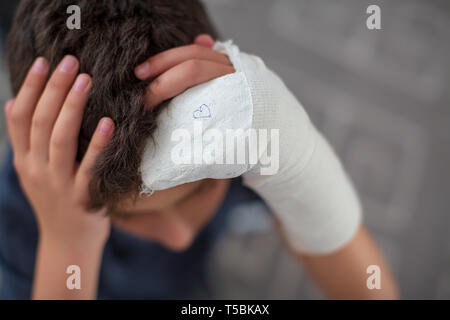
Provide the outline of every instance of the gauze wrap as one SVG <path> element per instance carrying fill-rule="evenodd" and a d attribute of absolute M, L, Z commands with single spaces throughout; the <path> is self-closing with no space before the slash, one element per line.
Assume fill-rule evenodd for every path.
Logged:
<path fill-rule="evenodd" d="M 324 138 L 315 128 L 304 109 L 278 76 L 268 69 L 260 58 L 242 52 L 229 41 L 224 43 L 218 42 L 213 48 L 228 55 L 237 72 L 192 88 L 173 99 L 160 115 L 154 138 L 148 141 L 141 164 L 141 171 L 144 192 L 166 189 L 178 185 L 207 178 L 223 179 L 243 175 L 244 184 L 259 194 L 272 210 L 279 220 L 288 240 L 294 249 L 307 253 L 329 253 L 342 247 L 352 238 L 360 224 L 361 208 L 358 197 L 337 156 Z M 255 164 L 247 159 L 245 163 L 231 165 L 214 163 L 190 164 L 173 164 L 173 151 L 184 141 L 173 132 L 180 128 L 188 130 L 192 139 L 183 139 L 193 149 L 193 139 L 201 122 L 203 130 L 214 128 L 223 133 L 228 129 L 279 129 L 279 171 L 271 175 L 261 175 L 262 163 Z M 257 151 L 261 161 L 262 154 L 274 150 L 270 134 L 268 142 Z M 232 151 L 224 148 L 224 153 Z"/>
<path fill-rule="evenodd" d="M 213 163 L 207 164 L 200 161 L 203 154 L 195 143 L 202 138 L 199 128 L 204 132 L 213 129 L 224 135 L 228 129 L 243 129 L 241 136 L 244 137 L 245 133 L 252 126 L 253 110 L 251 92 L 244 73 L 241 71 L 238 48 L 230 44 L 217 44 L 216 49 L 221 49 L 228 54 L 237 72 L 213 80 L 189 89 L 176 97 L 162 110 L 157 120 L 157 127 L 152 140 L 148 141 L 141 164 L 141 174 L 144 186 L 142 190 L 150 192 L 167 189 L 178 185 L 207 178 L 231 178 L 239 176 L 249 170 L 249 164 L 224 164 L 218 165 Z M 191 149 L 191 157 L 187 156 L 185 163 L 175 164 L 173 159 L 184 136 L 177 134 L 185 130 L 191 133 L 189 138 L 185 142 L 186 149 Z M 224 155 L 232 151 L 224 149 Z"/>

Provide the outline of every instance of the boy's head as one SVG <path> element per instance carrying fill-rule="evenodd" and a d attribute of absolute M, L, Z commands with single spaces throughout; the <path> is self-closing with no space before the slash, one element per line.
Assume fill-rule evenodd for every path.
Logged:
<path fill-rule="evenodd" d="M 207 33 L 216 36 L 214 29 L 202 5 L 198 0 L 61 0 L 56 1 L 22 0 L 18 8 L 8 40 L 9 64 L 13 94 L 17 94 L 33 61 L 41 55 L 49 61 L 52 71 L 67 53 L 76 56 L 80 62 L 80 72 L 90 74 L 93 80 L 93 85 L 85 111 L 79 138 L 78 160 L 83 157 L 98 122 L 103 117 L 107 116 L 114 120 L 116 126 L 113 138 L 106 149 L 99 158 L 93 170 L 93 178 L 90 186 L 91 206 L 94 210 L 104 205 L 114 206 L 121 200 L 138 194 L 141 183 L 139 166 L 146 140 L 150 137 L 156 126 L 155 119 L 159 108 L 149 112 L 145 111 L 144 95 L 149 81 L 141 82 L 134 75 L 134 68 L 149 57 L 171 48 L 192 43 L 198 34 Z M 66 9 L 72 5 L 78 5 L 81 10 L 81 29 L 69 30 L 66 23 L 69 16 Z"/>

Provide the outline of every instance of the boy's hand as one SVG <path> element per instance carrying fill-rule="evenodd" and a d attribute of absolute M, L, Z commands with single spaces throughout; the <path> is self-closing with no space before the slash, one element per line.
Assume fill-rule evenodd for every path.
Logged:
<path fill-rule="evenodd" d="M 98 155 L 110 140 L 114 129 L 114 122 L 107 117 L 100 121 L 84 159 L 81 163 L 76 163 L 77 143 L 84 109 L 91 86 L 91 78 L 86 74 L 77 75 L 79 64 L 75 57 L 66 56 L 48 81 L 49 63 L 43 58 L 38 58 L 30 70 L 20 91 L 15 100 L 7 103 L 6 114 L 8 130 L 14 153 L 14 164 L 22 186 L 34 210 L 37 220 L 41 239 L 49 240 L 63 247 L 86 249 L 103 245 L 109 234 L 110 221 L 101 212 L 91 213 L 86 211 L 85 206 L 89 200 L 88 187 L 90 179 L 90 170 Z"/>
<path fill-rule="evenodd" d="M 147 106 L 150 110 L 166 100 L 176 96 L 189 88 L 225 75 L 236 72 L 234 68 L 226 55 L 211 49 L 215 42 L 209 35 L 200 35 L 195 40 L 194 44 L 171 49 L 158 54 L 150 58 L 140 65 L 135 70 L 135 74 L 139 79 L 144 80 L 154 78 L 148 88 L 149 96 Z"/>

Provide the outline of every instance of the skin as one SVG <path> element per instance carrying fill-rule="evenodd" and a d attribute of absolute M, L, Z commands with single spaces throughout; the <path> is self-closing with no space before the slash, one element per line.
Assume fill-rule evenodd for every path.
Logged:
<path fill-rule="evenodd" d="M 173 250 L 180 251 L 189 247 L 196 235 L 214 215 L 223 200 L 229 185 L 228 180 L 203 180 L 156 193 L 150 197 L 141 197 L 135 202 L 124 200 L 110 216 L 105 215 L 105 208 L 93 214 L 85 209 L 89 196 L 87 192 L 90 179 L 90 171 L 97 157 L 108 143 L 114 131 L 114 124 L 111 119 L 105 118 L 100 121 L 85 157 L 80 164 L 76 162 L 77 139 L 88 94 L 91 87 L 91 78 L 85 74 L 78 75 L 79 63 L 74 57 L 67 56 L 48 81 L 49 71 L 48 63 L 42 58 L 38 58 L 28 75 L 16 99 L 8 102 L 5 109 L 9 135 L 14 152 L 14 163 L 21 185 L 35 212 L 39 230 L 39 236 L 32 297 L 36 299 L 96 299 L 98 275 L 103 248 L 108 238 L 111 224 L 144 239 L 156 241 Z M 363 226 L 351 242 L 332 254 L 316 256 L 293 251 L 293 255 L 300 261 L 328 298 L 397 298 L 397 292 L 394 280 L 383 258 Z M 155 77 L 147 90 L 151 95 L 146 106 L 150 109 L 194 86 L 235 71 L 227 57 L 211 49 L 215 41 L 210 36 L 202 35 L 196 39 L 194 44 L 169 50 L 150 58 L 135 70 L 136 76 L 142 80 Z M 372 264 L 380 265 L 382 272 L 382 290 L 368 290 L 366 286 L 366 267 Z M 74 264 L 82 269 L 81 290 L 70 290 L 66 289 L 67 267 Z M 282 238 L 284 232 L 279 228 Z"/>
<path fill-rule="evenodd" d="M 159 192 L 155 192 L 151 197 L 141 199 L 134 205 L 126 206 L 122 214 L 117 215 L 113 213 L 112 220 L 115 226 L 129 233 L 147 240 L 156 241 L 168 248 L 174 251 L 183 251 L 189 247 L 197 234 L 214 215 L 222 202 L 229 185 L 229 180 L 204 180 L 196 183 L 192 183 Z"/>

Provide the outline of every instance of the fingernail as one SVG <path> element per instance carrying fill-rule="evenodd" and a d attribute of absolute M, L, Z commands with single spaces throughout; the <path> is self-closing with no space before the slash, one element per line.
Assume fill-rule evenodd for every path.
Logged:
<path fill-rule="evenodd" d="M 150 74 L 150 64 L 147 62 L 146 62 L 142 64 L 135 69 L 135 73 L 136 75 L 139 79 L 143 79 L 147 78 Z"/>
<path fill-rule="evenodd" d="M 37 58 L 32 68 L 32 71 L 35 73 L 42 74 L 47 72 L 48 67 L 47 63 L 45 59 L 41 57 L 40 57 L 38 58 Z"/>
<path fill-rule="evenodd" d="M 78 92 L 82 92 L 82 91 L 86 90 L 86 89 L 90 83 L 90 78 L 86 75 L 79 75 L 74 85 L 74 90 Z"/>
<path fill-rule="evenodd" d="M 99 132 L 104 135 L 106 135 L 110 134 L 111 131 L 113 126 L 113 122 L 108 118 L 101 120 L 101 122 L 99 128 Z"/>
<path fill-rule="evenodd" d="M 62 72 L 67 73 L 72 72 L 75 67 L 77 64 L 77 60 L 72 56 L 66 56 L 61 63 L 59 70 Z"/>

